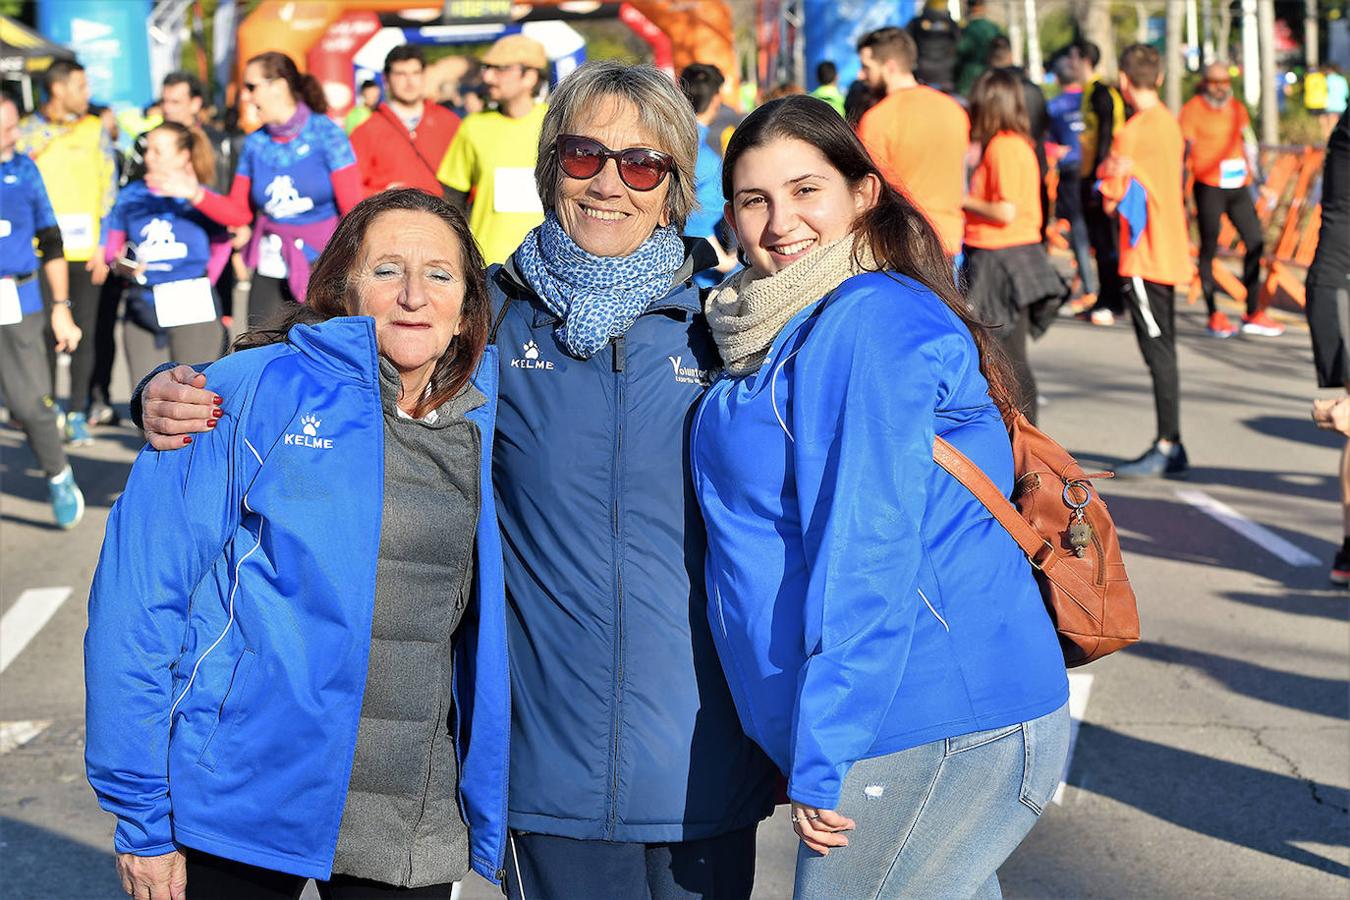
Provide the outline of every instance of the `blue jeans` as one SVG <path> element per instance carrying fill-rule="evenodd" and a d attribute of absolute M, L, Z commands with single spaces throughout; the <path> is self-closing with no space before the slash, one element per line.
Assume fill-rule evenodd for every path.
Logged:
<path fill-rule="evenodd" d="M 858 761 L 845 777 L 838 812 L 856 821 L 856 830 L 846 833 L 850 844 L 823 856 L 798 844 L 795 900 L 923 898 L 1001 898 L 996 871 L 1029 832 L 1058 786 L 1067 759 L 1070 721 L 1067 706 L 1028 722 L 940 740 L 896 753 Z"/>

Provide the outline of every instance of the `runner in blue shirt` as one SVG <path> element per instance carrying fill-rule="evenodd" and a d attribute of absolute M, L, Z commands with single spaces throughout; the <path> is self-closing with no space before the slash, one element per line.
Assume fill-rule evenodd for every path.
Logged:
<path fill-rule="evenodd" d="M 1057 67 L 1057 74 L 1064 87 L 1063 92 L 1048 101 L 1049 140 L 1068 149 L 1058 162 L 1059 178 L 1055 204 L 1055 216 L 1069 221 L 1069 239 L 1074 255 L 1081 282 L 1081 293 L 1088 296 L 1096 293 L 1090 254 L 1090 245 L 1081 196 L 1081 135 L 1085 127 L 1082 115 L 1082 86 L 1077 67 L 1067 54 Z"/>
<path fill-rule="evenodd" d="M 182 359 L 198 363 L 215 361 L 222 353 L 226 330 L 220 320 L 220 304 L 212 286 L 230 257 L 230 233 L 183 199 L 155 194 L 142 180 L 124 187 L 107 219 L 106 259 L 127 281 L 123 292 L 125 325 L 124 344 L 133 384 L 163 361 Z M 189 171 L 198 179 L 209 179 L 215 172 L 214 154 L 209 140 L 201 131 L 167 121 L 148 133 L 144 158 L 148 177 L 168 177 L 179 171 Z"/>
<path fill-rule="evenodd" d="M 49 322 L 58 351 L 73 351 L 81 339 L 81 330 L 75 325 L 70 307 L 66 264 L 60 230 L 36 163 L 26 156 L 16 153 L 18 110 L 12 99 L 0 97 L 0 391 L 5 397 L 12 416 L 22 427 L 38 463 L 47 478 L 54 517 L 60 528 L 73 528 L 82 518 L 85 503 L 64 452 L 58 410 L 53 399 L 48 357 L 47 316 L 44 311 L 36 274 L 40 257 L 53 299 Z"/>

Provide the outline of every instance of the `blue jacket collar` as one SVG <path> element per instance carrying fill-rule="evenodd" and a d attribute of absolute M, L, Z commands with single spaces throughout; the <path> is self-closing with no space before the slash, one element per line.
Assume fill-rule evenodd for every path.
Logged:
<path fill-rule="evenodd" d="M 378 354 L 373 319 L 366 316 L 335 317 L 317 324 L 299 324 L 291 328 L 287 339 L 297 350 L 337 376 L 373 386 L 378 383 Z"/>

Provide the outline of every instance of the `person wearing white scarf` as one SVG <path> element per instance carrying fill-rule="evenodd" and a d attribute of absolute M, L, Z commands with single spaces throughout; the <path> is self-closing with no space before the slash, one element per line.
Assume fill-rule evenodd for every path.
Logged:
<path fill-rule="evenodd" d="M 1062 654 L 1027 560 L 975 498 L 932 461 L 935 436 L 947 437 L 1010 491 L 1014 464 L 1003 416 L 1016 409 L 1012 375 L 984 325 L 974 320 L 952 281 L 952 268 L 931 225 L 905 197 L 887 185 L 857 138 L 825 103 L 793 96 L 756 109 L 733 134 L 724 163 L 724 197 L 747 267 L 706 298 L 705 311 L 724 363 L 724 375 L 709 388 L 690 426 L 690 469 L 708 534 L 707 582 L 712 633 L 743 726 L 786 776 L 798 846 L 795 900 L 866 896 L 891 900 L 941 889 L 950 896 L 998 896 L 997 869 L 1029 831 L 1057 785 L 1068 750 L 1067 681 Z"/>

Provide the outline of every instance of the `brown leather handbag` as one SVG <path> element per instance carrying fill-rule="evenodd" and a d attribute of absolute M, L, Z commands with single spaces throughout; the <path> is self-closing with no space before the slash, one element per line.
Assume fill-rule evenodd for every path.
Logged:
<path fill-rule="evenodd" d="M 1115 527 L 1104 501 L 1091 485 L 1092 477 L 1111 477 L 1111 473 L 1086 474 L 1066 450 L 1019 414 L 1009 428 L 1016 479 L 1011 503 L 979 467 L 942 437 L 935 438 L 933 453 L 935 462 L 963 484 L 1011 535 L 1032 564 L 1045 604 L 1058 633 L 1067 667 L 1080 666 L 1140 640 L 1136 600 L 1127 576 Z"/>

